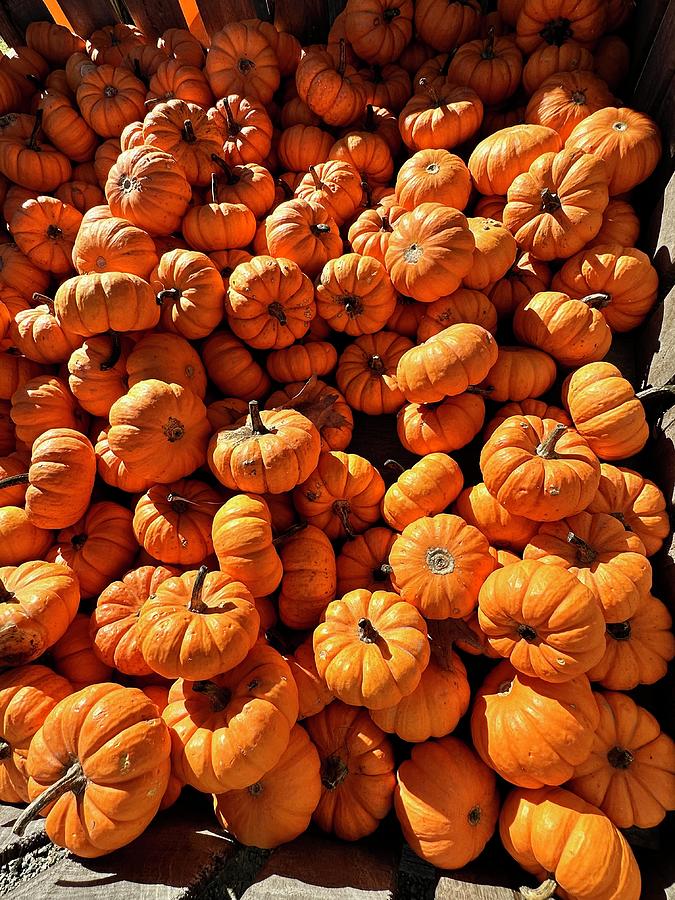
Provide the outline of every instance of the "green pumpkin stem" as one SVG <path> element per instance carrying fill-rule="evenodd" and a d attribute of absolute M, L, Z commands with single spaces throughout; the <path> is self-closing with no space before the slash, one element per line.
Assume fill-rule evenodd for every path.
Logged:
<path fill-rule="evenodd" d="M 16 820 L 11 833 L 21 836 L 29 823 L 35 819 L 44 808 L 57 800 L 68 791 L 78 794 L 82 793 L 87 785 L 87 780 L 79 761 L 75 761 L 59 780 L 53 783 L 22 811 Z"/>

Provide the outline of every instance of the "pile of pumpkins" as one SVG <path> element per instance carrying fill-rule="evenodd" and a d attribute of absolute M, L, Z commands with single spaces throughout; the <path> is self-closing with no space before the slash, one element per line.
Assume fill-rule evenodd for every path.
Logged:
<path fill-rule="evenodd" d="M 50 840 L 84 858 L 102 855 L 133 841 L 187 786 L 212 796 L 217 822 L 243 844 L 273 848 L 315 825 L 343 840 L 359 840 L 393 811 L 414 853 L 442 868 L 459 868 L 478 856 L 496 829 L 506 850 L 532 877 L 522 896 L 639 900 L 641 874 L 621 829 L 656 826 L 675 803 L 675 745 L 626 691 L 662 679 L 675 649 L 667 607 L 651 593 L 653 556 L 669 532 L 664 496 L 653 482 L 622 462 L 642 450 L 649 435 L 642 402 L 607 355 L 613 335 L 639 327 L 657 300 L 657 274 L 643 251 L 630 193 L 657 167 L 662 143 L 654 121 L 617 101 L 629 60 L 623 37 L 631 0 L 502 0 L 487 14 L 472 0 L 348 0 L 323 45 L 307 46 L 260 19 L 227 24 L 205 50 L 189 32 L 170 28 L 158 40 L 122 23 L 82 38 L 53 23 L 37 22 L 0 66 L 0 174 L 5 233 L 0 249 L 0 800 L 28 804 L 14 830 L 43 814 Z M 383 472 L 348 448 L 356 425 L 375 415 L 372 441 L 395 428 L 409 468 L 392 461 Z M 479 482 L 467 485 L 453 452 L 474 458 Z M 488 674 L 472 692 L 466 670 Z M 466 715 L 465 741 L 451 734 Z"/>

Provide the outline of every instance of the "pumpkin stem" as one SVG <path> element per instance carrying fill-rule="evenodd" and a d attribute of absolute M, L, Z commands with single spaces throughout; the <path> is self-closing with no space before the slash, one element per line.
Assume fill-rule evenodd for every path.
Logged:
<path fill-rule="evenodd" d="M 494 391 L 494 387 L 490 386 L 483 388 L 475 385 L 471 385 L 467 387 L 465 393 L 471 394 L 483 397 L 485 399 L 489 399 L 491 395 Z"/>
<path fill-rule="evenodd" d="M 257 782 L 247 788 L 248 792 L 253 796 L 259 796 L 263 791 L 263 785 L 259 782 Z"/>
<path fill-rule="evenodd" d="M 607 757 L 608 761 L 612 767 L 619 769 L 628 769 L 634 760 L 633 754 L 627 749 L 616 746 L 608 750 Z"/>
<path fill-rule="evenodd" d="M 455 561 L 453 555 L 449 552 L 447 548 L 439 547 L 432 547 L 427 550 L 426 557 L 426 564 L 430 572 L 435 575 L 444 575 L 452 573 L 455 567 Z"/>
<path fill-rule="evenodd" d="M 482 816 L 482 812 L 481 807 L 477 805 L 470 809 L 467 815 L 467 819 L 470 825 L 475 826 L 479 824 L 481 820 Z"/>
<path fill-rule="evenodd" d="M 241 129 L 238 123 L 235 121 L 229 101 L 227 97 L 226 97 L 221 100 L 225 112 L 228 134 L 229 137 L 237 134 Z"/>
<path fill-rule="evenodd" d="M 537 634 L 535 630 L 530 626 L 524 623 L 518 625 L 516 630 L 520 638 L 524 640 L 528 643 L 532 643 L 537 639 Z"/>
<path fill-rule="evenodd" d="M 372 570 L 372 576 L 374 581 L 379 582 L 384 582 L 389 579 L 393 571 L 392 566 L 387 562 L 383 561 L 378 567 Z"/>
<path fill-rule="evenodd" d="M 578 562 L 585 565 L 589 565 L 593 563 L 597 557 L 597 552 L 583 539 L 571 531 L 567 535 L 566 539 L 568 543 L 576 547 L 576 556 Z"/>
<path fill-rule="evenodd" d="M 47 305 L 51 314 L 54 315 L 54 299 L 45 294 L 40 292 L 34 292 L 31 299 L 34 305 Z"/>
<path fill-rule="evenodd" d="M 273 433 L 270 429 L 266 428 L 262 420 L 259 408 L 258 402 L 254 400 L 249 402 L 249 415 L 251 422 L 252 435 L 260 435 L 260 436 Z"/>
<path fill-rule="evenodd" d="M 210 186 L 211 202 L 215 204 L 218 202 L 217 197 L 217 175 L 214 171 L 212 174 L 211 172 Z"/>
<path fill-rule="evenodd" d="M 346 46 L 346 42 L 344 38 L 340 38 L 339 43 L 339 59 L 337 69 L 339 75 L 343 76 L 345 72 L 347 63 Z"/>
<path fill-rule="evenodd" d="M 380 356 L 374 353 L 369 359 L 367 364 L 370 370 L 376 375 L 382 375 L 386 368 Z"/>
<path fill-rule="evenodd" d="M 281 188 L 283 194 L 286 200 L 294 199 L 294 194 L 290 186 L 283 178 L 280 177 L 276 179 L 276 185 Z"/>
<path fill-rule="evenodd" d="M 156 296 L 156 303 L 161 306 L 165 300 L 169 300 L 175 302 L 180 298 L 181 294 L 180 290 L 175 287 L 170 288 L 165 288 L 158 292 Z"/>
<path fill-rule="evenodd" d="M 610 623 L 606 624 L 606 632 L 614 639 L 620 641 L 629 640 L 631 637 L 632 629 L 630 621 L 626 621 L 619 623 Z"/>
<path fill-rule="evenodd" d="M 352 539 L 356 537 L 356 534 L 353 529 L 350 520 L 350 515 L 351 509 L 349 501 L 344 499 L 342 500 L 335 500 L 332 506 L 334 514 L 338 517 L 345 532 L 348 538 Z"/>
<path fill-rule="evenodd" d="M 282 543 L 296 534 L 306 529 L 308 523 L 303 521 L 304 522 L 296 523 L 278 535 L 273 539 L 272 544 L 276 546 Z"/>
<path fill-rule="evenodd" d="M 544 212 L 553 213 L 561 209 L 562 205 L 558 194 L 549 190 L 549 188 L 544 188 L 541 192 L 541 211 Z"/>
<path fill-rule="evenodd" d="M 82 793 L 87 785 L 87 780 L 79 761 L 75 761 L 59 780 L 55 782 L 44 791 L 31 803 L 22 812 L 16 820 L 11 832 L 21 836 L 30 822 L 34 820 L 44 808 L 57 800 L 68 791 L 78 794 Z"/>
<path fill-rule="evenodd" d="M 38 142 L 37 138 L 42 126 L 43 112 L 43 108 L 38 108 L 35 113 L 35 121 L 28 143 L 28 149 L 35 151 L 38 149 Z"/>
<path fill-rule="evenodd" d="M 483 50 L 481 55 L 483 59 L 494 59 L 494 50 L 495 32 L 494 27 L 490 26 L 488 30 L 487 37 L 484 44 Z"/>
<path fill-rule="evenodd" d="M 321 768 L 321 779 L 323 786 L 330 790 L 335 790 L 345 779 L 350 772 L 344 761 L 337 756 L 331 756 L 324 761 Z"/>
<path fill-rule="evenodd" d="M 111 351 L 108 357 L 100 363 L 100 371 L 108 371 L 114 368 L 120 359 L 121 353 L 121 343 L 119 334 L 115 330 L 110 330 L 108 333 L 111 339 Z"/>
<path fill-rule="evenodd" d="M 365 643 L 376 643 L 380 636 L 379 633 L 368 618 L 362 618 L 358 620 L 358 634 L 359 640 Z"/>
<path fill-rule="evenodd" d="M 372 200 L 372 189 L 367 180 L 364 177 L 361 181 L 361 187 L 364 193 L 364 199 L 363 206 L 365 209 L 369 209 L 373 207 Z"/>
<path fill-rule="evenodd" d="M 228 705 L 232 696 L 231 691 L 226 688 L 219 686 L 212 681 L 208 680 L 193 681 L 192 688 L 193 692 L 207 695 L 215 711 L 223 711 Z"/>
<path fill-rule="evenodd" d="M 6 759 L 10 756 L 12 751 L 9 743 L 3 739 L 0 739 L 0 760 Z"/>
<path fill-rule="evenodd" d="M 396 17 L 400 16 L 400 8 L 386 8 L 383 13 L 383 18 L 385 23 L 389 23 Z"/>
<path fill-rule="evenodd" d="M 592 293 L 580 298 L 581 302 L 592 308 L 601 309 L 605 307 L 611 303 L 611 294 L 604 292 L 595 292 L 597 293 Z"/>
<path fill-rule="evenodd" d="M 536 455 L 545 459 L 551 459 L 556 458 L 555 448 L 558 441 L 567 430 L 567 426 L 559 422 L 551 433 L 540 443 L 536 449 Z"/>
<path fill-rule="evenodd" d="M 443 77 L 447 77 L 449 70 L 450 65 L 458 49 L 457 45 L 446 54 L 446 58 L 444 62 L 439 71 L 439 75 Z"/>
<path fill-rule="evenodd" d="M 330 226 L 324 223 L 318 223 L 310 226 L 310 231 L 317 236 L 324 234 L 330 233 Z"/>
<path fill-rule="evenodd" d="M 387 459 L 383 464 L 383 466 L 395 474 L 397 478 L 401 476 L 405 470 L 404 466 L 397 461 L 393 459 Z"/>
<path fill-rule="evenodd" d="M 1 479 L 0 482 L 0 489 L 14 486 L 22 484 L 29 484 L 29 473 L 21 473 Z"/>
<path fill-rule="evenodd" d="M 419 78 L 419 84 L 425 91 L 434 105 L 439 108 L 441 104 L 440 98 L 434 87 L 431 85 L 426 77 Z"/>
<path fill-rule="evenodd" d="M 624 527 L 626 531 L 632 532 L 634 530 L 630 526 L 626 521 L 624 513 L 620 512 L 613 512 L 609 514 L 618 520 Z"/>
<path fill-rule="evenodd" d="M 7 589 L 3 581 L 0 579 L 0 602 L 10 602 L 15 600 L 15 594 Z"/>
<path fill-rule="evenodd" d="M 537 888 L 529 888 L 525 886 L 518 888 L 523 900 L 551 900 L 554 896 L 557 886 L 555 879 L 548 879 Z"/>
<path fill-rule="evenodd" d="M 278 321 L 282 327 L 287 325 L 287 319 L 285 310 L 282 304 L 279 301 L 275 301 L 268 305 L 268 313 Z"/>
<path fill-rule="evenodd" d="M 239 176 L 234 173 L 231 167 L 227 164 L 225 160 L 218 156 L 214 152 L 211 156 L 211 160 L 220 168 L 223 173 L 227 184 L 232 185 L 236 184 L 241 180 Z"/>
<path fill-rule="evenodd" d="M 375 131 L 375 119 L 374 108 L 372 104 L 366 104 L 366 113 L 364 126 L 364 130 L 371 132 Z"/>
<path fill-rule="evenodd" d="M 197 139 L 194 130 L 193 124 L 191 119 L 185 119 L 183 124 L 182 133 L 182 139 L 186 142 L 191 144 L 196 142 Z"/>
<path fill-rule="evenodd" d="M 199 568 L 194 582 L 190 599 L 187 607 L 190 612 L 199 613 L 205 613 L 210 609 L 202 599 L 202 593 L 206 576 L 208 572 L 208 567 L 204 565 Z"/>
<path fill-rule="evenodd" d="M 381 220 L 381 226 L 380 230 L 384 232 L 389 232 L 387 233 L 394 231 L 390 223 L 389 217 L 386 213 L 380 216 Z"/>
<path fill-rule="evenodd" d="M 185 513 L 187 510 L 189 505 L 196 505 L 189 500 L 176 493 L 170 492 L 166 495 L 166 501 L 173 512 L 179 515 Z"/>
<path fill-rule="evenodd" d="M 311 165 L 309 167 L 309 172 L 312 176 L 316 190 L 322 190 L 323 185 L 319 176 L 316 170 L 315 166 Z"/>
<path fill-rule="evenodd" d="M 293 650 L 286 635 L 281 633 L 275 625 L 265 631 L 265 638 L 270 645 L 280 653 L 287 656 L 292 654 Z"/>
<path fill-rule="evenodd" d="M 559 17 L 548 21 L 538 34 L 548 43 L 559 47 L 563 45 L 565 41 L 573 37 L 573 31 L 571 27 L 571 22 L 568 18 Z"/>

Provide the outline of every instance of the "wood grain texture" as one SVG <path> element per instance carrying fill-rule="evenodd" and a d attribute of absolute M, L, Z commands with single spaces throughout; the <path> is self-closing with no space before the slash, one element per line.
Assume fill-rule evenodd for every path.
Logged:
<path fill-rule="evenodd" d="M 187 24 L 178 0 L 125 0 L 125 4 L 135 23 L 148 34 L 155 38 L 162 34 L 168 28 L 186 28 Z"/>
<path fill-rule="evenodd" d="M 211 37 L 227 23 L 238 21 L 256 16 L 253 0 L 223 0 L 223 2 L 213 2 L 213 0 L 198 0 L 198 6 L 205 28 Z"/>
<path fill-rule="evenodd" d="M 13 47 L 25 45 L 25 29 L 32 21 L 45 20 L 52 20 L 47 9 L 42 0 L 4 0 L 0 5 L 0 34 L 7 44 Z"/>
<path fill-rule="evenodd" d="M 330 27 L 337 14 L 344 8 L 345 0 L 305 0 L 301 3 L 296 0 L 276 0 L 275 24 L 282 30 L 293 33 L 301 40 L 303 44 L 325 42 Z"/>
<path fill-rule="evenodd" d="M 86 38 L 95 30 L 106 25 L 118 23 L 119 19 L 114 8 L 108 0 L 63 0 L 59 0 L 60 6 L 68 18 L 75 32 Z"/>

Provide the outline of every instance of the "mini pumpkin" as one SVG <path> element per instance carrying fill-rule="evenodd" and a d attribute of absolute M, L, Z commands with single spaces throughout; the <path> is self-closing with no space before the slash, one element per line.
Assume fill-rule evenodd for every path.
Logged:
<path fill-rule="evenodd" d="M 389 563 L 389 554 L 397 534 L 389 528 L 373 526 L 344 544 L 336 559 L 336 574 L 337 578 L 336 593 L 339 597 L 357 589 L 365 589 L 371 592 L 391 590 L 391 567 Z"/>
<path fill-rule="evenodd" d="M 382 501 L 382 517 L 391 528 L 400 532 L 407 526 L 420 518 L 433 516 L 444 511 L 459 495 L 463 487 L 464 479 L 459 465 L 450 457 L 443 453 L 436 452 L 428 454 L 407 470 L 392 461 L 387 462 L 397 473 L 396 481 L 389 487 Z"/>
<path fill-rule="evenodd" d="M 294 262 L 311 278 L 316 277 L 328 260 L 342 255 L 343 246 L 336 223 L 328 214 L 324 208 L 313 202 L 295 198 L 282 203 L 266 218 L 265 231 L 268 249 L 272 256 L 287 258 Z"/>
<path fill-rule="evenodd" d="M 214 548 L 221 571 L 231 578 L 242 582 L 254 597 L 263 597 L 275 591 L 282 579 L 282 565 L 273 542 L 272 519 L 269 507 L 263 498 L 250 494 L 238 494 L 226 501 L 217 511 L 213 521 L 212 534 Z"/>

